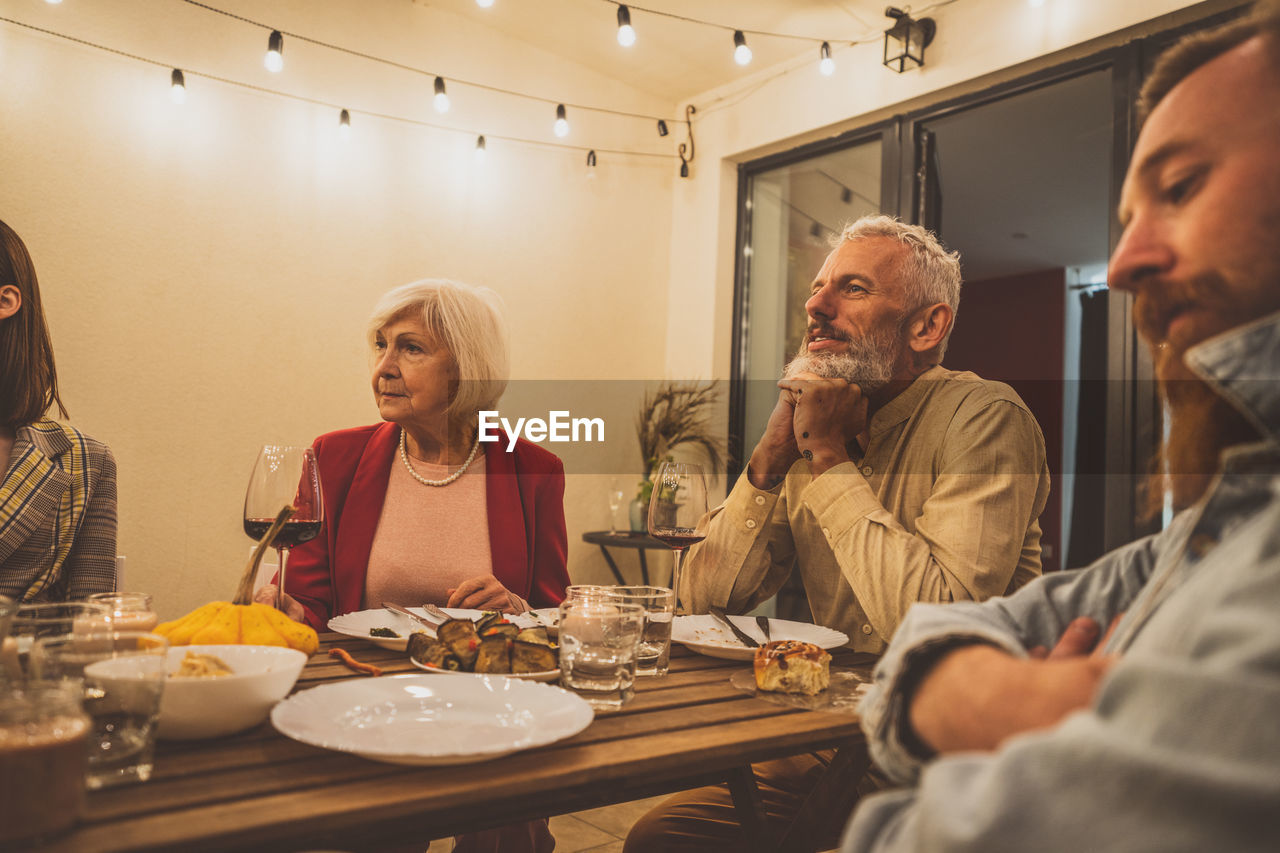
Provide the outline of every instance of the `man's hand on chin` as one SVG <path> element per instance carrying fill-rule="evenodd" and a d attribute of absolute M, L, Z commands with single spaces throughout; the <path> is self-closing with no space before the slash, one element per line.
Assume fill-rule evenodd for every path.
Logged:
<path fill-rule="evenodd" d="M 793 439 L 803 455 L 810 460 L 812 473 L 816 477 L 838 464 L 850 460 L 848 446 L 867 425 L 867 400 L 858 386 L 843 379 L 828 379 L 809 372 L 804 372 L 778 383 L 779 387 L 792 394 L 796 402 L 793 418 Z"/>
<path fill-rule="evenodd" d="M 801 455 L 793 434 L 793 415 L 795 407 L 794 395 L 785 389 L 780 392 L 778 400 L 766 426 L 764 433 L 754 450 L 748 464 L 747 474 L 749 482 L 758 489 L 769 490 L 782 481 L 790 467 Z"/>

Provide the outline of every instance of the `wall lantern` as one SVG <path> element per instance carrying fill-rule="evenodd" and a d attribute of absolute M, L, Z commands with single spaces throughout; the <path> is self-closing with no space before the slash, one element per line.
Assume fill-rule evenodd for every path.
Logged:
<path fill-rule="evenodd" d="M 936 23 L 932 18 L 912 19 L 908 13 L 895 7 L 888 7 L 885 12 L 886 16 L 895 20 L 895 24 L 885 32 L 883 64 L 901 74 L 910 67 L 922 66 L 924 62 L 924 50 L 932 41 L 936 33 Z"/>

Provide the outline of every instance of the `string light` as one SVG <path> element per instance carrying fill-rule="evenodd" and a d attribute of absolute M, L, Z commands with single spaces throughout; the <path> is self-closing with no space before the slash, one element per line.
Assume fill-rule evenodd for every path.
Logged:
<path fill-rule="evenodd" d="M 619 5 L 617 12 L 618 30 L 617 35 L 617 39 L 620 45 L 624 47 L 631 47 L 636 42 L 636 34 L 634 29 L 631 24 L 629 10 L 626 5 Z"/>
<path fill-rule="evenodd" d="M 569 134 L 570 129 L 564 104 L 558 104 L 556 110 L 556 119 L 553 126 L 554 132 L 557 137 L 564 138 Z"/>
<path fill-rule="evenodd" d="M 485 137 L 483 135 L 479 135 L 476 142 L 474 155 L 476 161 L 482 163 L 485 161 L 487 153 Z"/>
<path fill-rule="evenodd" d="M 50 5 L 57 5 L 61 4 L 62 0 L 46 0 L 46 3 Z"/>
<path fill-rule="evenodd" d="M 442 114 L 448 111 L 450 106 L 450 101 L 446 91 L 445 81 L 442 77 L 436 76 L 434 82 L 434 106 L 436 111 Z"/>
<path fill-rule="evenodd" d="M 752 59 L 752 52 L 746 43 L 745 36 L 742 30 L 735 30 L 733 36 L 734 46 L 734 60 L 740 65 L 744 66 L 750 63 Z"/>
<path fill-rule="evenodd" d="M 389 113 L 357 109 L 345 109 L 342 105 L 321 99 L 299 95 L 198 70 L 188 69 L 182 75 L 189 73 L 227 86 L 339 111 L 348 113 L 355 112 L 377 119 L 421 127 L 448 133 L 473 133 L 471 131 Z M 166 62 L 126 51 L 100 43 L 72 36 L 0 15 L 0 22 L 40 33 L 48 36 L 152 66 L 178 71 Z M 519 136 L 489 134 L 498 139 L 534 147 L 582 151 L 588 150 L 587 146 L 559 143 Z M 674 159 L 673 154 L 639 150 L 610 148 L 597 150 L 627 157 L 655 158 L 667 160 Z M 588 106 L 580 108 L 649 119 L 653 117 Z M 506 92 L 515 96 L 537 100 L 539 97 L 515 92 Z M 372 61 L 387 62 L 376 57 L 365 56 Z M 291 37 L 298 37 L 305 41 L 315 41 L 290 33 Z M 202 8 L 219 11 L 200 3 Z M 558 113 L 566 108 L 560 103 Z"/>
<path fill-rule="evenodd" d="M 174 68 L 171 74 L 171 87 L 170 94 L 172 101 L 176 104 L 184 104 L 186 97 L 186 92 L 183 72 L 180 69 Z"/>
<path fill-rule="evenodd" d="M 669 131 L 665 120 L 659 119 L 657 123 L 657 132 L 660 137 L 664 137 L 668 135 Z"/>
<path fill-rule="evenodd" d="M 283 68 L 284 61 L 282 56 L 283 48 L 283 36 L 281 32 L 277 30 L 273 30 L 269 37 L 269 43 L 268 50 L 264 58 L 264 65 L 267 70 L 274 73 L 280 72 Z"/>
<path fill-rule="evenodd" d="M 339 135 L 345 141 L 350 140 L 351 132 L 350 115 L 348 110 L 344 108 L 340 111 L 339 126 Z"/>
<path fill-rule="evenodd" d="M 494 4 L 494 0 L 476 0 L 477 5 L 482 8 L 491 8 Z"/>
<path fill-rule="evenodd" d="M 587 155 L 586 162 L 587 169 L 586 174 L 586 178 L 590 180 L 594 179 L 596 177 L 595 170 L 597 159 L 595 150 L 590 150 Z"/>
<path fill-rule="evenodd" d="M 831 76 L 835 69 L 835 65 L 831 56 L 831 52 L 829 43 L 824 41 L 820 48 L 820 58 L 819 69 L 822 74 L 826 76 Z"/>

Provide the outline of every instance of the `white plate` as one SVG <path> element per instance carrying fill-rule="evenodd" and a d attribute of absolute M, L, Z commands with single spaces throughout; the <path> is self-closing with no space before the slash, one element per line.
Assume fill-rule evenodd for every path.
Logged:
<path fill-rule="evenodd" d="M 283 734 L 304 743 L 388 763 L 418 765 L 448 765 L 483 761 L 568 738 L 588 727 L 594 714 L 584 699 L 557 687 L 500 677 L 443 678 L 412 674 L 341 681 L 300 691 L 276 705 L 271 714 L 272 724 Z"/>
<path fill-rule="evenodd" d="M 423 626 L 402 615 L 395 614 L 382 608 L 349 613 L 331 618 L 327 624 L 328 630 L 369 641 L 378 646 L 396 651 L 406 651 L 408 636 L 415 631 L 424 630 Z M 484 611 L 471 609 L 441 608 L 444 612 L 454 618 L 478 619 Z M 370 636 L 369 630 L 378 627 L 389 628 L 402 635 L 398 638 L 382 638 Z M 522 628 L 535 624 L 533 620 L 520 615 L 505 614 L 505 618 Z M 408 607 L 410 611 L 426 617 L 425 611 L 419 607 Z"/>
<path fill-rule="evenodd" d="M 539 682 L 553 682 L 558 680 L 561 674 L 560 669 L 528 673 L 510 673 L 506 674 L 496 673 L 486 674 L 444 669 L 427 665 L 410 656 L 410 662 L 416 667 L 426 672 L 436 674 L 462 676 L 492 675 L 496 677 L 501 677 Z"/>
<path fill-rule="evenodd" d="M 725 627 L 721 625 L 710 615 L 676 616 L 672 630 L 672 640 L 698 653 L 713 657 L 734 660 L 751 660 L 754 656 L 754 648 L 747 648 Z M 824 649 L 836 648 L 848 644 L 849 638 L 844 633 L 818 625 L 774 619 L 770 619 L 771 639 L 776 640 L 797 640 L 814 644 Z M 753 616 L 732 616 L 728 618 L 748 635 L 764 643 L 764 637 Z"/>

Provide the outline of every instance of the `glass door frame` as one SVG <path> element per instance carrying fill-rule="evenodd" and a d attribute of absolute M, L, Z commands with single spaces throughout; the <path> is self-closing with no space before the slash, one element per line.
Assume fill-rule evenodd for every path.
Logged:
<path fill-rule="evenodd" d="M 747 325 L 750 319 L 749 293 L 747 289 L 751 263 L 745 249 L 752 244 L 750 207 L 745 202 L 750 198 L 755 177 L 761 173 L 877 140 L 881 140 L 881 180 L 880 209 L 897 216 L 900 203 L 898 173 L 901 167 L 902 145 L 902 116 L 895 117 L 845 132 L 835 136 L 739 165 L 734 273 L 734 283 L 729 394 L 729 436 L 726 468 L 730 487 L 743 469 L 750 449 L 744 446 L 746 407 Z"/>

